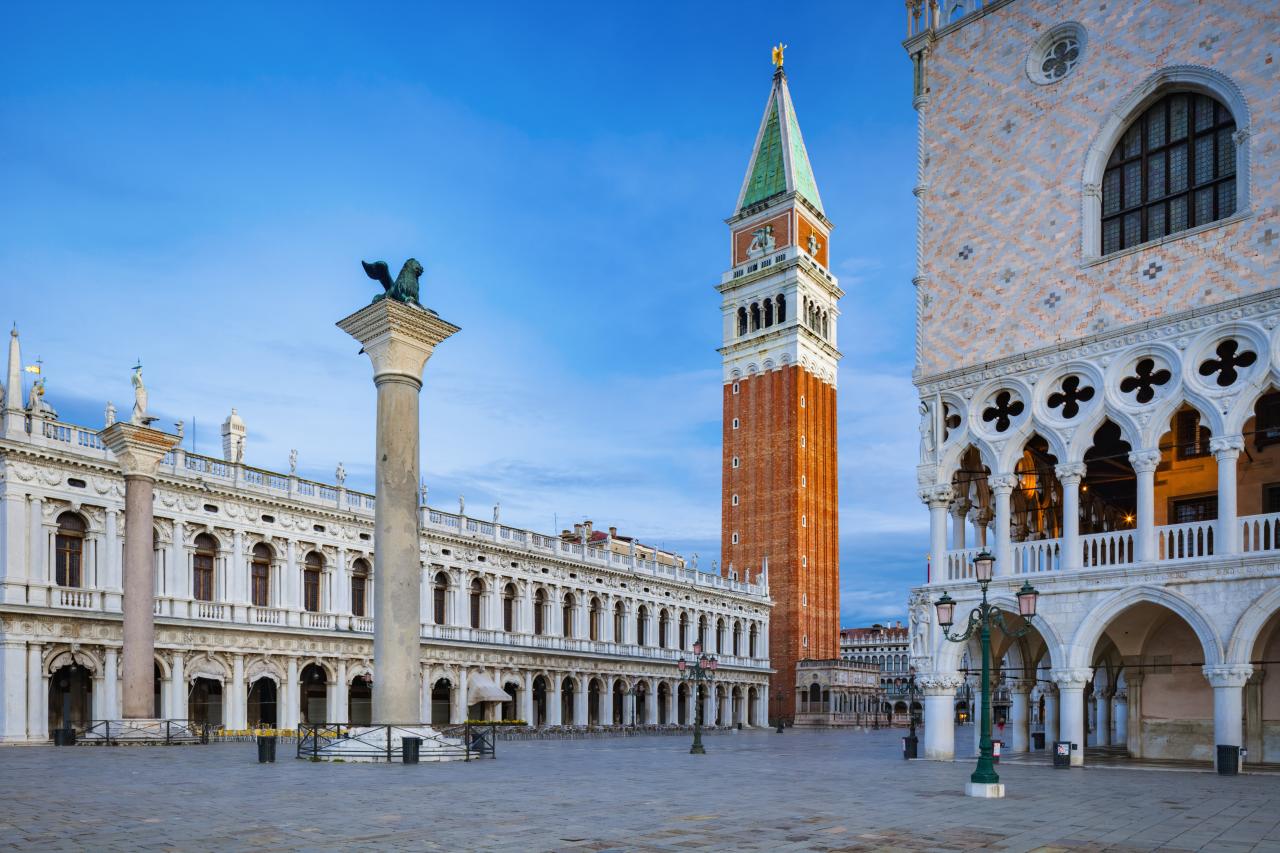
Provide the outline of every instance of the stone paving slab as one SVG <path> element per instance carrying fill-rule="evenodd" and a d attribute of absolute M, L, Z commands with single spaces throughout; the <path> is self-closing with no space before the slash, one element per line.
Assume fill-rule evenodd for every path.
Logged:
<path fill-rule="evenodd" d="M 899 750 L 900 732 L 786 732 L 721 733 L 707 738 L 707 756 L 692 756 L 677 737 L 642 737 L 607 740 L 501 742 L 498 760 L 418 765 L 315 764 L 296 760 L 282 743 L 277 764 L 258 765 L 252 742 L 183 747 L 42 747 L 0 750 L 0 850 L 309 850 L 366 849 L 465 851 L 950 851 L 988 850 L 1052 852 L 1149 850 L 1280 851 L 1280 777 L 1054 768 L 1005 764 L 998 768 L 1009 792 L 1005 800 L 975 800 L 962 794 L 972 763 L 903 762 Z"/>

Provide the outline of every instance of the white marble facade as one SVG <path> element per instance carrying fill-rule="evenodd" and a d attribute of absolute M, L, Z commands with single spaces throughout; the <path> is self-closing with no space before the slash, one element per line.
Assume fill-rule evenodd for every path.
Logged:
<path fill-rule="evenodd" d="M 930 514 L 930 576 L 911 595 L 912 659 L 924 697 L 926 758 L 962 756 L 953 739 L 956 692 L 968 677 L 961 660 L 981 661 L 977 645 L 947 642 L 932 607 L 944 589 L 956 599 L 960 632 L 978 595 L 971 559 L 983 547 L 997 558 L 991 592 L 1004 611 L 1017 613 L 1013 595 L 1025 581 L 1040 589 L 1039 614 L 1022 640 L 995 633 L 994 677 L 1007 701 L 1005 748 L 1028 750 L 1035 729 L 1072 744 L 1072 763 L 1083 763 L 1090 746 L 1145 757 L 1211 762 L 1219 745 L 1245 747 L 1245 762 L 1280 761 L 1280 684 L 1265 675 L 1280 652 L 1280 308 L 1276 92 L 1271 73 L 1251 57 L 1267 37 L 1249 24 L 1257 5 L 1230 1 L 1207 7 L 1179 0 L 1064 10 L 1048 0 L 994 0 L 951 21 L 936 16 L 937 3 L 908 3 L 919 124 L 917 385 L 920 411 L 919 493 Z M 1026 70 L 1056 33 L 1070 31 L 1071 62 L 1037 77 Z M 1164 158 L 1199 157 L 1184 196 L 1176 169 L 1165 183 Z M 1189 198 L 1197 203 L 1194 223 L 1160 219 Z M 1124 238 L 1099 239 L 1123 218 Z"/>
<path fill-rule="evenodd" d="M 691 724 L 695 702 L 675 665 L 700 635 L 721 664 L 714 692 L 703 697 L 705 719 L 724 725 L 766 725 L 769 600 L 767 589 L 682 567 L 670 554 L 661 562 L 421 506 L 422 720 L 457 723 L 467 718 L 468 680 L 484 678 L 513 694 L 510 704 L 470 710 L 545 726 Z M 356 722 L 367 713 L 373 649 L 373 495 L 244 465 L 242 434 L 229 460 L 173 451 L 161 465 L 155 488 L 155 595 L 158 716 L 198 719 L 238 730 L 263 722 L 290 729 L 302 722 Z M 118 465 L 92 429 L 6 408 L 0 460 L 0 740 L 43 740 L 67 715 L 74 724 L 119 716 L 124 484 Z"/>

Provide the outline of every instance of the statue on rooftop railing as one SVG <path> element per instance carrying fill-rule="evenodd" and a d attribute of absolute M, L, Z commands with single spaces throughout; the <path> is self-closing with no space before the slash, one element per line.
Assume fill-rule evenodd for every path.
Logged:
<path fill-rule="evenodd" d="M 388 298 L 400 303 L 423 308 L 419 300 L 419 277 L 425 272 L 422 266 L 416 259 L 410 258 L 404 264 L 397 278 L 393 281 L 390 276 L 388 265 L 383 261 L 371 263 L 362 261 L 362 265 L 368 277 L 382 284 L 385 292 L 374 297 L 373 302 Z"/>
<path fill-rule="evenodd" d="M 340 460 L 335 471 L 335 478 L 338 486 L 343 487 L 345 483 L 346 475 L 346 471 L 342 462 Z"/>
<path fill-rule="evenodd" d="M 117 414 L 116 408 L 112 402 L 108 401 L 105 408 L 104 415 L 105 426 L 109 427 L 116 422 Z"/>
<path fill-rule="evenodd" d="M 45 390 L 45 380 L 42 378 L 33 382 L 30 392 L 27 409 L 31 417 L 40 417 L 53 420 L 57 419 L 57 412 L 44 400 Z"/>
<path fill-rule="evenodd" d="M 296 476 L 297 472 L 297 468 L 298 454 L 296 449 L 291 449 L 289 455 L 290 476 Z"/>

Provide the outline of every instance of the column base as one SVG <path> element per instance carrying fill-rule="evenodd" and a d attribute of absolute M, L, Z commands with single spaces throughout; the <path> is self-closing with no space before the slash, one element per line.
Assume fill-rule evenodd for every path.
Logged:
<path fill-rule="evenodd" d="M 968 782 L 965 787 L 965 795 L 978 798 L 1003 798 L 1005 795 L 1005 787 L 1003 783 L 978 783 Z"/>

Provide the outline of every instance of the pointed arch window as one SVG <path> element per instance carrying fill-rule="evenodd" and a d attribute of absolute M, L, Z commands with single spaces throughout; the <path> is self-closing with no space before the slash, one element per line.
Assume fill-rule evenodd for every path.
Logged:
<path fill-rule="evenodd" d="M 1237 201 L 1235 119 L 1227 107 L 1209 95 L 1183 91 L 1169 94 L 1148 107 L 1131 125 L 1111 152 L 1102 182 L 1102 254 L 1109 254 L 1234 215 Z"/>
<path fill-rule="evenodd" d="M 58 517 L 58 527 L 56 537 L 56 582 L 58 586 L 77 588 L 83 586 L 83 556 L 85 535 L 87 527 L 82 517 L 72 512 L 66 512 Z"/>

